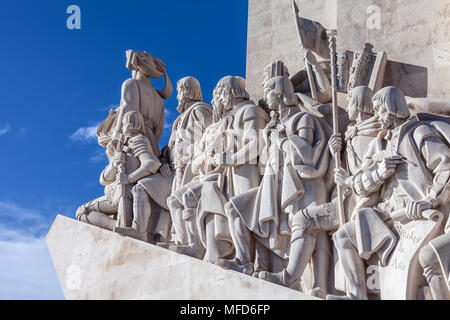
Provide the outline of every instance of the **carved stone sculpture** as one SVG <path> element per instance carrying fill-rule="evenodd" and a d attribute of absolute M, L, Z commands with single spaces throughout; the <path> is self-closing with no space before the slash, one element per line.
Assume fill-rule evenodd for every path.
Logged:
<path fill-rule="evenodd" d="M 339 229 L 333 236 L 347 281 L 348 288 L 346 297 L 327 296 L 331 299 L 368 299 L 365 284 L 363 259 L 367 259 L 374 253 L 378 254 L 381 266 L 385 266 L 396 247 L 398 237 L 392 228 L 393 220 L 414 220 L 432 216 L 439 213 L 448 214 L 449 197 L 450 153 L 448 134 L 450 130 L 450 121 L 446 118 L 428 115 L 419 115 L 408 120 L 410 114 L 403 93 L 395 87 L 386 87 L 376 93 L 373 99 L 379 120 L 383 128 L 378 137 L 371 142 L 364 158 L 361 172 L 353 176 L 349 176 L 343 171 L 336 172 L 336 183 L 345 186 L 352 180 L 353 191 L 361 197 L 356 209 L 353 213 L 353 219 Z M 409 262 L 418 265 L 417 259 Z"/>
<path fill-rule="evenodd" d="M 214 198 L 209 198 L 211 202 L 215 202 L 218 208 L 222 207 L 226 201 L 223 195 L 218 189 L 222 186 L 223 176 L 223 168 L 218 166 L 214 158 L 215 155 L 225 152 L 226 144 L 224 132 L 225 128 L 223 118 L 224 112 L 224 108 L 220 101 L 220 96 L 217 86 L 214 90 L 212 103 L 213 109 L 213 122 L 205 131 L 200 141 L 196 142 L 196 146 L 194 150 L 194 157 L 192 160 L 192 171 L 196 175 L 191 181 L 176 191 L 181 199 L 183 209 L 182 216 L 185 223 L 187 235 L 187 245 L 168 246 L 171 250 L 201 259 L 205 256 L 206 249 L 199 231 L 201 229 L 198 225 L 199 220 L 197 215 L 201 198 L 203 195 L 203 187 L 213 191 L 209 196 L 214 196 Z M 211 245 L 208 254 L 210 256 L 226 256 L 232 251 L 229 234 L 226 221 L 222 216 L 216 215 L 213 222 L 209 223 L 208 227 L 203 235 L 203 238 L 208 237 L 216 241 L 210 240 L 210 244 L 215 244 L 215 248 Z"/>
<path fill-rule="evenodd" d="M 117 185 L 115 179 L 115 175 L 117 171 L 113 166 L 114 158 L 114 148 L 110 147 L 107 147 L 111 140 L 112 132 L 111 128 L 115 125 L 117 118 L 117 111 L 110 110 L 108 117 L 102 122 L 97 131 L 98 143 L 104 148 L 109 161 L 109 163 L 102 172 L 99 179 L 100 184 L 104 186 L 104 196 L 95 199 L 79 207 L 76 212 L 76 218 L 81 221 L 107 229 L 112 231 L 116 225 L 117 221 L 118 203 L 112 203 Z M 109 172 L 114 172 L 111 179 L 105 178 L 110 175 Z"/>
<path fill-rule="evenodd" d="M 148 195 L 153 195 L 153 200 L 157 199 L 156 193 L 160 194 L 164 194 L 164 185 L 169 187 L 171 184 L 170 174 L 165 177 L 169 180 L 159 185 L 157 191 L 153 189 L 158 185 L 154 183 L 155 177 L 148 178 L 148 176 L 153 175 L 161 168 L 161 162 L 154 155 L 151 149 L 151 144 L 145 135 L 145 125 L 143 117 L 138 111 L 129 111 L 123 116 L 122 133 L 122 141 L 118 144 L 123 147 L 115 153 L 113 168 L 117 168 L 121 165 L 125 165 L 125 172 L 113 172 L 111 175 L 116 175 L 116 183 L 124 185 L 127 190 L 131 189 L 131 199 L 128 191 L 125 196 L 127 201 L 132 201 L 132 209 L 131 216 L 124 217 L 124 227 L 115 227 L 113 231 L 144 241 L 148 242 L 148 229 L 152 212 L 151 199 Z"/>
<path fill-rule="evenodd" d="M 339 218 L 336 209 L 336 197 L 332 202 L 298 211 L 293 218 L 289 262 L 285 270 L 277 273 L 260 272 L 259 277 L 272 282 L 291 287 L 297 284 L 313 254 L 317 242 L 316 238 L 320 231 L 336 231 L 339 226 Z M 345 136 L 346 154 L 344 163 L 351 174 L 356 174 L 359 170 L 364 153 L 370 141 L 376 137 L 381 127 L 373 116 L 374 112 L 372 106 L 372 91 L 367 87 L 357 87 L 350 92 L 347 110 L 350 119 L 354 121 L 348 128 Z M 340 135 L 332 135 L 329 142 L 331 153 L 335 155 L 335 149 L 341 150 L 342 140 Z M 322 281 L 323 287 L 312 290 L 311 294 L 325 299 L 327 292 L 327 280 Z M 351 211 L 356 201 L 353 193 L 346 193 L 345 205 L 346 211 Z M 314 264 L 314 268 L 322 269 L 318 274 L 329 276 L 328 264 Z"/>
<path fill-rule="evenodd" d="M 433 239 L 425 246 L 420 250 L 419 260 L 431 292 L 432 296 L 434 300 L 450 300 L 450 220 L 448 220 L 445 229 L 445 233 Z"/>
<path fill-rule="evenodd" d="M 197 250 L 202 251 L 194 243 L 193 237 L 196 237 L 196 231 L 191 229 L 196 225 L 192 223 L 186 223 L 186 218 L 182 218 L 184 209 L 181 189 L 192 180 L 198 173 L 193 171 L 193 160 L 195 156 L 196 149 L 196 145 L 201 139 L 207 128 L 212 122 L 212 108 L 201 100 L 203 100 L 200 84 L 197 79 L 190 77 L 185 77 L 178 81 L 177 86 L 178 95 L 177 97 L 179 104 L 177 108 L 180 114 L 172 126 L 172 132 L 168 145 L 171 151 L 175 170 L 175 175 L 172 187 L 171 195 L 167 200 L 167 204 L 170 209 L 174 232 L 175 244 L 188 247 L 178 247 L 177 251 L 181 253 L 188 253 L 182 250 Z M 158 245 L 168 247 L 170 243 Z"/>
<path fill-rule="evenodd" d="M 158 252 L 185 254 L 236 271 L 321 298 L 334 299 L 450 299 L 450 119 L 440 115 L 448 115 L 449 99 L 405 97 L 400 89 L 391 86 L 382 88 L 387 60 L 385 51 L 374 53 L 368 43 L 363 50 L 336 52 L 336 30 L 326 30 L 320 23 L 300 17 L 296 2 L 292 1 L 305 67 L 290 78 L 289 71 L 282 60 L 275 60 L 263 69 L 264 98 L 257 105 L 250 99 L 244 78 L 233 76 L 222 77 L 213 91 L 212 107 L 204 102 L 199 80 L 186 76 L 177 82 L 178 115 L 173 125 L 168 145 L 160 151 L 158 145 L 164 129 L 165 103 L 173 90 L 163 62 L 145 52 L 127 51 L 127 66 L 133 76 L 123 83 L 120 107 L 110 112 L 97 131 L 98 142 L 105 150 L 109 163 L 101 173 L 100 182 L 105 188 L 104 195 L 79 207 L 76 214 L 78 220 L 115 232 L 116 239 L 121 239 L 118 234 L 158 245 L 173 252 L 153 247 Z M 161 92 L 152 87 L 150 78 L 165 77 L 165 87 Z M 337 110 L 347 93 L 347 113 Z M 88 234 L 95 234 L 95 227 L 85 226 Z M 376 289 L 370 283 L 380 284 Z M 260 282 L 270 287 L 272 283 Z"/>
<path fill-rule="evenodd" d="M 219 153 L 215 152 L 211 160 L 221 173 L 217 183 L 203 183 L 197 219 L 201 240 L 207 251 L 207 260 L 211 262 L 230 255 L 233 251 L 231 246 L 227 254 L 217 254 L 217 242 L 226 238 L 231 242 L 226 213 L 226 202 L 232 197 L 257 186 L 260 182 L 260 173 L 257 160 L 259 155 L 260 145 L 258 133 L 266 124 L 268 119 L 267 114 L 250 100 L 245 88 L 244 80 L 238 77 L 228 76 L 220 80 L 217 85 L 217 90 L 220 97 L 220 103 L 224 109 L 224 115 L 221 125 L 223 131 L 219 133 L 224 136 L 224 152 Z"/>
<path fill-rule="evenodd" d="M 251 274 L 254 270 L 251 248 L 251 241 L 252 237 L 266 248 L 273 252 L 281 259 L 287 259 L 289 251 L 290 222 L 294 213 L 302 208 L 328 201 L 327 187 L 323 178 L 328 168 L 329 151 L 326 145 L 327 139 L 330 135 L 330 130 L 326 124 L 311 114 L 299 111 L 297 97 L 294 93 L 292 85 L 287 77 L 275 77 L 270 80 L 266 86 L 266 101 L 271 110 L 272 119 L 262 132 L 265 143 L 263 156 L 265 165 L 264 174 L 260 185 L 246 192 L 232 197 L 226 207 L 232 237 L 236 252 L 235 260 L 220 260 L 215 263 L 225 267 Z"/>
<path fill-rule="evenodd" d="M 150 55 L 146 52 L 137 52 L 132 50 L 128 50 L 126 67 L 132 72 L 132 77 L 124 82 L 122 86 L 122 92 L 119 115 L 115 130 L 112 139 L 112 143 L 117 143 L 120 139 L 120 135 L 122 132 L 122 119 L 125 113 L 134 110 L 140 112 L 144 118 L 145 126 L 145 134 L 149 141 L 155 157 L 160 154 L 158 143 L 162 135 L 164 124 L 164 103 L 163 99 L 167 99 L 173 91 L 171 82 L 166 73 L 166 69 L 164 63 L 160 60 Z M 166 82 L 165 88 L 161 91 L 154 90 L 149 77 L 156 78 L 164 77 Z"/>

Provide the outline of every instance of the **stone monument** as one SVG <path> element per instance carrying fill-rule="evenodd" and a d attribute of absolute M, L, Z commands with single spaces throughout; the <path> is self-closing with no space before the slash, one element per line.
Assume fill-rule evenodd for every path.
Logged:
<path fill-rule="evenodd" d="M 225 75 L 214 88 L 212 106 L 204 102 L 199 81 L 189 75 L 177 81 L 178 117 L 173 125 L 168 146 L 158 149 L 164 122 L 164 102 L 173 90 L 163 62 L 145 52 L 126 51 L 126 66 L 133 76 L 123 83 L 120 107 L 110 112 L 97 131 L 98 140 L 110 162 L 100 175 L 100 183 L 106 187 L 103 196 L 80 206 L 75 215 L 77 220 L 58 216 L 47 236 L 47 241 L 66 299 L 317 299 L 340 300 L 419 299 L 450 300 L 450 116 L 450 67 L 448 33 L 450 22 L 450 0 L 432 1 L 430 5 L 420 1 L 360 1 L 356 6 L 351 1 L 249 0 L 248 52 L 247 79 Z M 148 78 L 165 77 L 165 90 L 156 91 Z"/>

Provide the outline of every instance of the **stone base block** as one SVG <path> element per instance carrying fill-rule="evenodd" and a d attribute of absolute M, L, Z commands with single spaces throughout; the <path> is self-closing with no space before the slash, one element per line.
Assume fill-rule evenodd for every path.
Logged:
<path fill-rule="evenodd" d="M 217 299 L 230 300 L 247 300 L 282 299 L 311 300 L 315 298 L 290 289 L 230 270 L 225 270 L 215 265 L 130 238 L 72 219 L 58 215 L 53 224 L 46 238 L 49 249 L 66 299 L 169 299 L 173 300 L 190 299 L 213 300 Z"/>

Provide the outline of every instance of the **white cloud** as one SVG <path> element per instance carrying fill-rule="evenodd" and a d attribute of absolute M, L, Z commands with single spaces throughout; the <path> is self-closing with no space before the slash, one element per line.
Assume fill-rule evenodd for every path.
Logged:
<path fill-rule="evenodd" d="M 64 299 L 62 291 L 58 281 L 57 276 L 46 245 L 45 236 L 51 225 L 51 221 L 33 209 L 24 208 L 12 202 L 0 202 L 0 299 Z"/>
<path fill-rule="evenodd" d="M 90 162 L 94 163 L 107 162 L 108 160 L 107 155 L 106 157 L 105 150 L 103 149 L 97 149 L 94 154 L 93 154 L 89 160 L 90 160 Z"/>
<path fill-rule="evenodd" d="M 164 129 L 171 129 L 173 125 L 173 122 L 169 122 L 171 123 L 165 121 L 164 124 Z"/>
<path fill-rule="evenodd" d="M 76 130 L 70 137 L 72 140 L 79 141 L 83 141 L 87 142 L 96 141 L 97 139 L 96 133 L 100 123 L 95 124 L 95 125 L 87 127 L 81 127 Z"/>
<path fill-rule="evenodd" d="M 10 129 L 10 126 L 8 122 L 6 125 L 0 127 L 0 136 L 5 134 L 10 131 L 11 127 Z"/>

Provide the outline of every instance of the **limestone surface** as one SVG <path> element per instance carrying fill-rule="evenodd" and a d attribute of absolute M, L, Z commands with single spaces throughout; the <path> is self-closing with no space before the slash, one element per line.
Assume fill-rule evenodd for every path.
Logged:
<path fill-rule="evenodd" d="M 178 254 L 168 250 L 91 225 L 58 215 L 47 236 L 46 240 L 66 299 L 169 299 L 173 300 L 190 299 L 219 299 L 228 300 L 255 299 L 259 300 L 270 299 L 287 299 L 308 300 L 317 299 L 300 292 L 230 270 L 184 255 Z"/>

